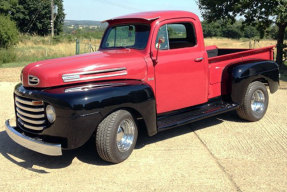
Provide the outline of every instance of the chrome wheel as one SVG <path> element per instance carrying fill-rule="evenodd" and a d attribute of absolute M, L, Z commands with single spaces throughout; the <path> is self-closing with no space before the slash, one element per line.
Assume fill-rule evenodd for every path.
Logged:
<path fill-rule="evenodd" d="M 116 137 L 117 142 L 117 146 L 120 152 L 125 152 L 129 150 L 133 143 L 135 135 L 135 127 L 134 122 L 130 119 L 124 119 L 119 125 L 117 131 L 117 139 Z"/>
<path fill-rule="evenodd" d="M 259 113 L 262 113 L 264 111 L 265 107 L 265 98 L 264 93 L 260 90 L 256 90 L 253 94 L 251 100 L 251 107 L 252 111 Z"/>

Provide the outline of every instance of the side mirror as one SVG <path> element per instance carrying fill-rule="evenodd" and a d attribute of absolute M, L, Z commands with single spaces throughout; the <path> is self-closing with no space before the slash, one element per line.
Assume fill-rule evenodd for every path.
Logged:
<path fill-rule="evenodd" d="M 161 46 L 161 43 L 162 45 L 165 41 L 164 37 L 159 37 L 158 42 L 156 44 L 157 51 L 156 55 L 156 59 L 154 61 L 154 65 L 158 63 L 158 56 L 159 50 Z"/>
<path fill-rule="evenodd" d="M 160 37 L 158 41 L 159 45 L 160 44 L 164 43 L 164 37 Z"/>
<path fill-rule="evenodd" d="M 157 41 L 156 46 L 157 50 L 161 49 L 160 48 L 160 46 L 163 42 L 164 44 L 164 37 L 160 37 L 158 40 L 158 43 Z"/>

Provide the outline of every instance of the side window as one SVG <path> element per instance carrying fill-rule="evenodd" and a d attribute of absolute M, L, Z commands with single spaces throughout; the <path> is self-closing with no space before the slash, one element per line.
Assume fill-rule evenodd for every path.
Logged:
<path fill-rule="evenodd" d="M 168 49 L 176 49 L 188 47 L 192 47 L 196 45 L 196 37 L 194 27 L 192 23 L 171 23 L 173 24 L 168 24 L 161 27 L 158 34 L 156 42 L 156 48 L 158 44 L 158 39 L 162 37 L 163 35 L 161 34 L 165 33 L 166 35 L 164 36 L 167 41 L 161 44 L 160 47 L 161 50 Z M 162 48 L 164 43 L 167 43 L 164 46 L 166 48 Z"/>
<path fill-rule="evenodd" d="M 169 38 L 172 39 L 186 39 L 187 37 L 187 33 L 185 25 L 181 24 L 168 24 L 168 30 Z"/>

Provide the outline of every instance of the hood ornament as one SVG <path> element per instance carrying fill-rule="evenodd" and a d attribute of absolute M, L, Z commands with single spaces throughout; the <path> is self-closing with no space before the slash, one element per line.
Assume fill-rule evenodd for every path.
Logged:
<path fill-rule="evenodd" d="M 28 78 L 28 84 L 31 86 L 35 86 L 39 84 L 40 82 L 39 78 L 35 76 L 29 75 Z"/>

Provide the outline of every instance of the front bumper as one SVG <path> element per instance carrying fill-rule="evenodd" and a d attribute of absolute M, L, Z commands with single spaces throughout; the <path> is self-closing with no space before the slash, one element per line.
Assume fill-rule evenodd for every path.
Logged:
<path fill-rule="evenodd" d="M 54 156 L 61 156 L 62 154 L 62 149 L 61 144 L 54 144 L 45 142 L 38 140 L 32 138 L 22 134 L 15 129 L 14 127 L 10 126 L 10 123 L 8 119 L 5 123 L 6 131 L 10 138 L 20 145 L 31 150 L 47 155 Z"/>

